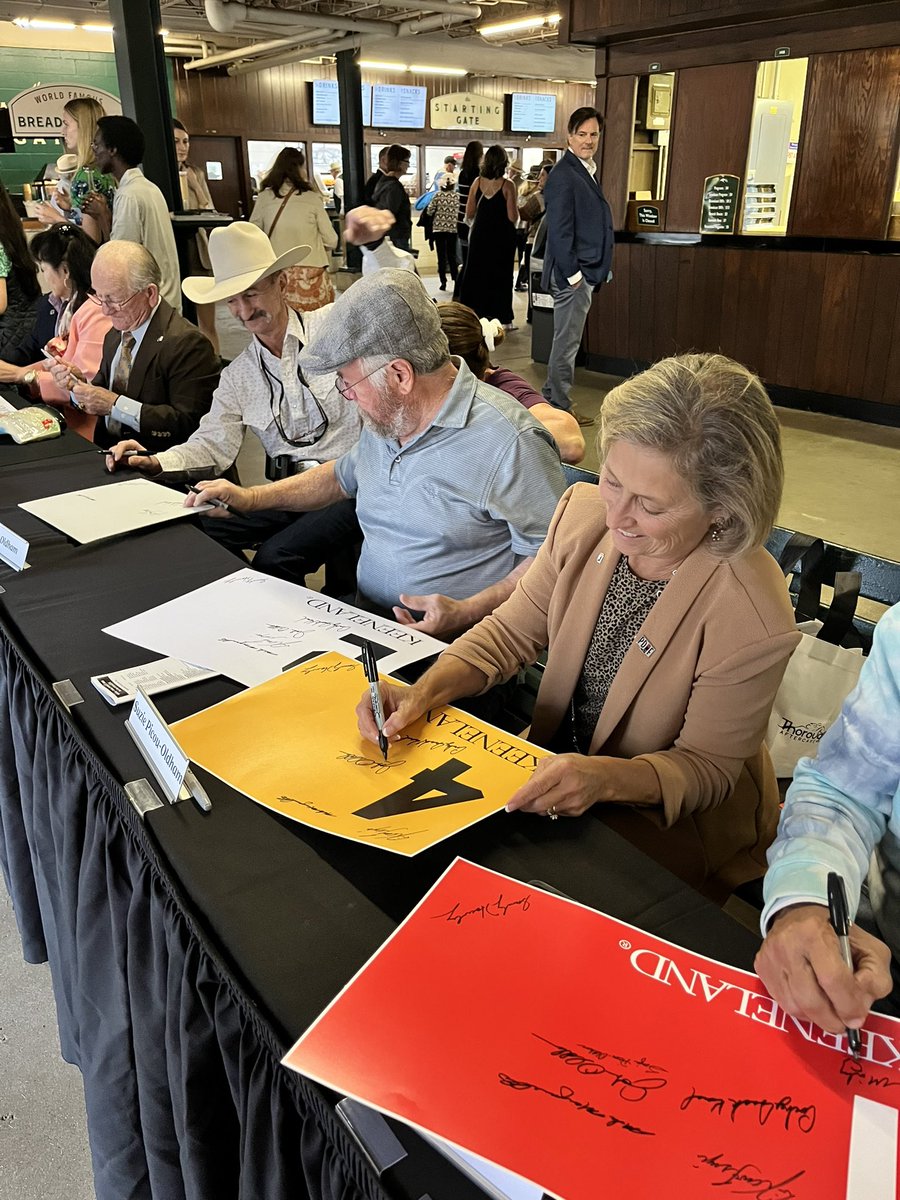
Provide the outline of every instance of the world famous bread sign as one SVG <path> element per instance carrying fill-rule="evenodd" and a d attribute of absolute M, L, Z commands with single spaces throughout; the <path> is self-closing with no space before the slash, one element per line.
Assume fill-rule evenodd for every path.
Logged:
<path fill-rule="evenodd" d="M 122 115 L 121 99 L 106 90 L 76 83 L 61 83 L 56 84 L 40 84 L 19 93 L 8 102 L 13 138 L 35 138 L 62 137 L 62 115 L 65 104 L 76 98 L 89 97 L 99 101 L 107 115 Z"/>

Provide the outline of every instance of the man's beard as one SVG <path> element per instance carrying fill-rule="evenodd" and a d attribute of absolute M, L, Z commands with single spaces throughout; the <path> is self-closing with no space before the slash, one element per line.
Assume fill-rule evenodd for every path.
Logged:
<path fill-rule="evenodd" d="M 409 420 L 409 416 L 402 405 L 398 404 L 388 392 L 382 392 L 379 396 L 380 403 L 378 416 L 373 416 L 360 409 L 360 414 L 364 427 L 380 438 L 397 440 L 406 433 Z"/>

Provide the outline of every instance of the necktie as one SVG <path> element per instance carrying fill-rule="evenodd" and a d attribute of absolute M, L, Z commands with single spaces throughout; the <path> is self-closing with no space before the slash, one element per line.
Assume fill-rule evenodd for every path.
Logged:
<path fill-rule="evenodd" d="M 134 335 L 130 330 L 122 333 L 121 350 L 111 390 L 117 395 L 127 395 L 127 390 L 132 367 L 132 359 L 135 340 Z M 109 415 L 106 420 L 108 430 L 114 437 L 120 437 L 123 432 L 123 427 L 119 421 Z"/>
<path fill-rule="evenodd" d="M 132 366 L 132 356 L 135 340 L 133 332 L 127 331 L 122 334 L 121 345 L 121 351 L 111 389 L 118 395 L 126 394 Z"/>

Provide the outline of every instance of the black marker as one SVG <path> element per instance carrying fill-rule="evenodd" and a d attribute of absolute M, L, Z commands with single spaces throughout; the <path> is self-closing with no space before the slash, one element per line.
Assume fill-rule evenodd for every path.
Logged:
<path fill-rule="evenodd" d="M 230 511 L 229 505 L 224 501 L 211 497 L 204 500 L 203 502 L 212 506 L 212 507 L 224 509 L 226 511 Z M 205 495 L 204 491 L 193 486 L 194 485 L 190 485 L 186 488 L 188 492 L 201 496 Z"/>
<path fill-rule="evenodd" d="M 388 757 L 388 741 L 383 731 L 384 719 L 380 693 L 377 664 L 371 643 L 365 640 L 362 644 L 362 663 L 369 686 L 373 716 L 378 730 L 378 741 L 385 763 Z"/>
<path fill-rule="evenodd" d="M 839 940 L 842 958 L 845 964 L 853 974 L 854 969 L 849 937 L 850 923 L 848 912 L 845 887 L 842 876 L 835 872 L 829 872 L 827 878 L 828 905 L 830 922 Z M 861 1051 L 861 1041 L 858 1029 L 847 1028 L 846 1033 L 849 1047 L 854 1059 L 858 1061 Z"/>

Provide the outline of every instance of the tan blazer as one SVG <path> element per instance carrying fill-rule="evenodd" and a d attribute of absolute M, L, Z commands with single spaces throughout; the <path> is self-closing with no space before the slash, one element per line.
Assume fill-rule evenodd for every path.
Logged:
<path fill-rule="evenodd" d="M 659 808 L 607 805 L 591 810 L 677 874 L 717 898 L 765 870 L 765 850 L 774 837 L 778 814 L 778 788 L 763 740 L 772 703 L 791 653 L 800 639 L 782 574 L 769 553 L 761 548 L 736 561 L 724 562 L 701 545 L 678 568 L 630 646 L 612 684 L 591 741 L 589 753 L 646 760 L 657 774 L 662 802 Z M 567 712 L 619 554 L 605 523 L 605 506 L 595 485 L 577 484 L 563 495 L 541 551 L 510 599 L 445 651 L 483 671 L 491 688 L 550 649 L 536 703 L 531 738 L 546 746 Z"/>

